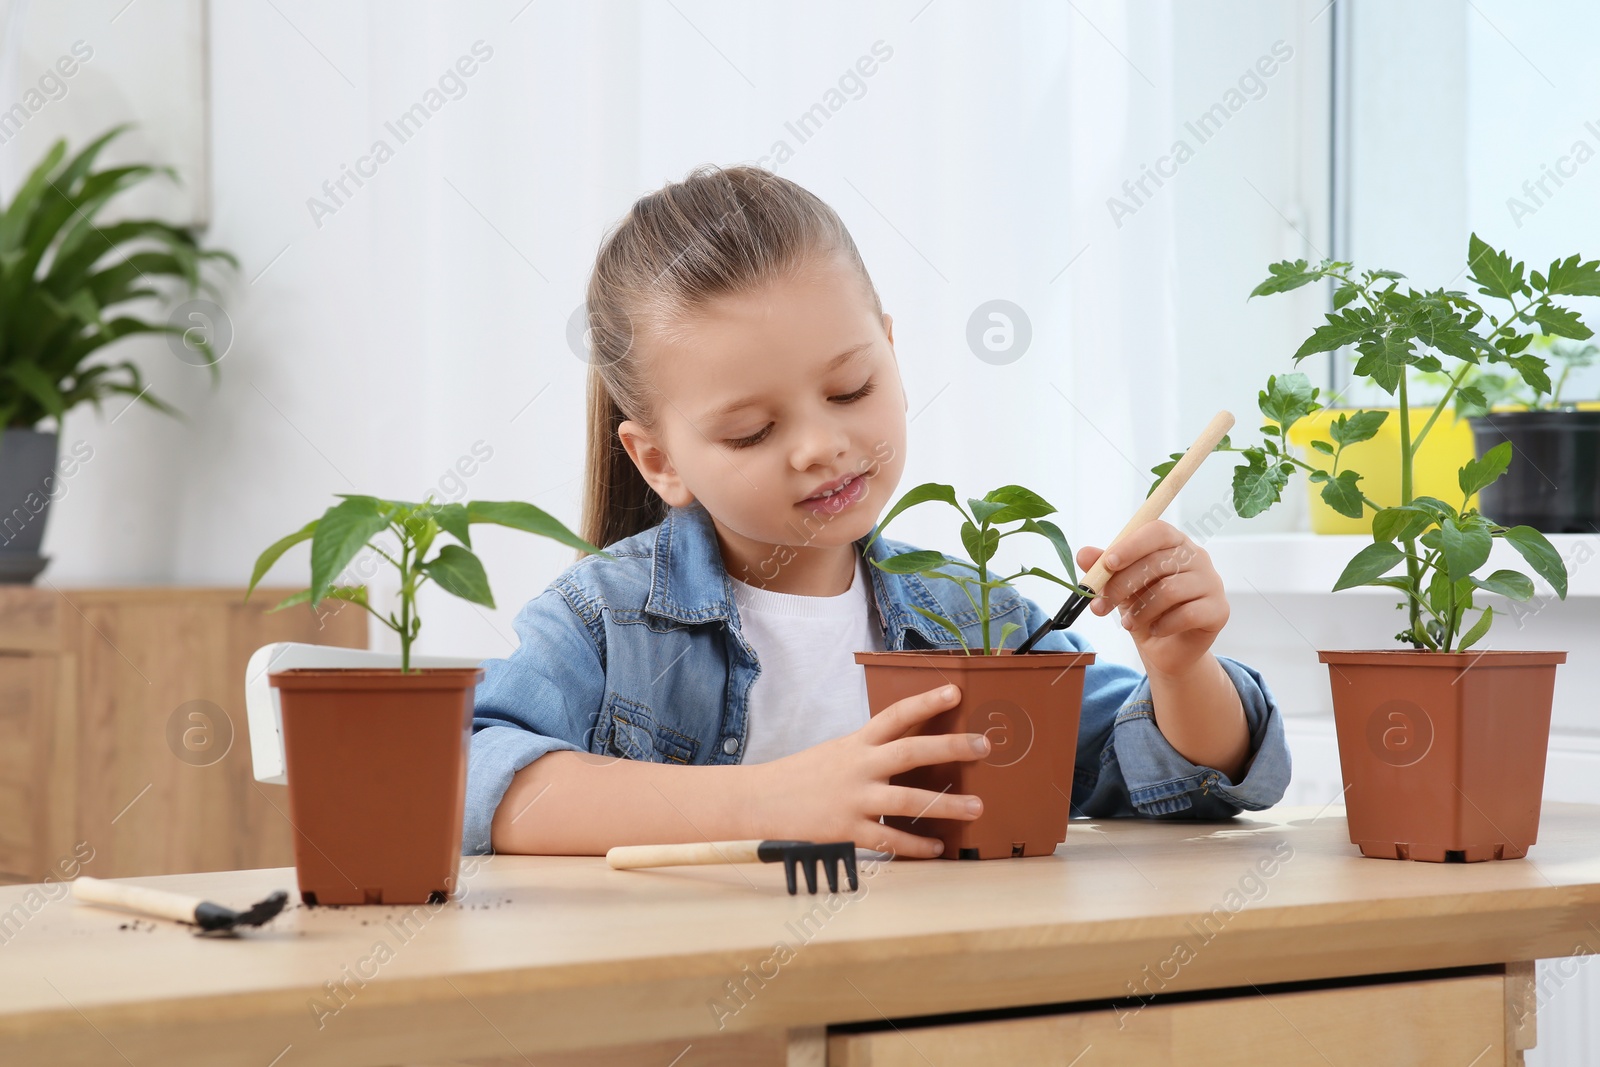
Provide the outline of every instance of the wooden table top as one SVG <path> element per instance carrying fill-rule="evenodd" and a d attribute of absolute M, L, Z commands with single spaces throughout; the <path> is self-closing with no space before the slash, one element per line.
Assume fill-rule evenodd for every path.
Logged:
<path fill-rule="evenodd" d="M 55 1062 L 158 1062 L 267 1065 L 292 1045 L 290 1065 L 384 1063 L 401 1047 L 411 1057 L 526 1054 L 544 1050 L 943 1012 L 1555 957 L 1600 950 L 1600 807 L 1546 804 L 1538 842 L 1526 859 L 1458 865 L 1363 859 L 1348 841 L 1342 808 L 1282 808 L 1212 823 L 1136 820 L 1075 821 L 1054 856 L 989 862 L 871 861 L 863 851 L 858 894 L 788 896 L 780 864 L 611 871 L 599 857 L 464 857 L 459 897 L 442 906 L 308 908 L 295 903 L 268 925 L 236 939 L 199 938 L 179 924 L 73 903 L 62 884 L 0 888 L 0 1051 L 24 1047 Z M 297 896 L 292 868 L 131 879 L 243 908 L 278 888 Z"/>

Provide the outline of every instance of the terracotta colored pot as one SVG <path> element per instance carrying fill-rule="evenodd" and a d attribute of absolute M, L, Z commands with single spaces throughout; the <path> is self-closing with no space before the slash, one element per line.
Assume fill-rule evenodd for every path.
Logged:
<path fill-rule="evenodd" d="M 1318 658 L 1329 665 L 1349 833 L 1363 855 L 1376 858 L 1469 862 L 1522 857 L 1536 840 L 1547 752 L 1555 670 L 1567 653 L 1536 651 L 1437 652 L 1403 650 L 1321 651 Z"/>
<path fill-rule="evenodd" d="M 988 656 L 956 650 L 855 652 L 855 661 L 865 667 L 870 711 L 875 715 L 901 699 L 954 683 L 961 692 L 960 704 L 924 722 L 913 734 L 985 733 L 992 749 L 983 760 L 926 766 L 892 777 L 893 784 L 981 797 L 984 813 L 973 821 L 887 815 L 885 824 L 910 833 L 942 839 L 945 859 L 990 859 L 1052 854 L 1067 832 L 1085 670 L 1096 659 L 1093 653 L 1029 653 L 1017 657 L 1009 648 Z"/>
<path fill-rule="evenodd" d="M 484 673 L 478 668 L 421 670 L 299 669 L 271 673 L 268 681 L 280 691 L 285 759 L 298 885 L 306 904 L 415 904 L 448 899 L 454 887 L 460 861 L 468 752 L 475 686 Z"/>

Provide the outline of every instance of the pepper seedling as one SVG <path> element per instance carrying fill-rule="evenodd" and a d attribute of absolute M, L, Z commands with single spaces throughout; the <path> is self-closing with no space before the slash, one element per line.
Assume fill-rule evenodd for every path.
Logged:
<path fill-rule="evenodd" d="M 958 502 L 952 485 L 930 482 L 916 486 L 901 496 L 880 522 L 867 544 L 872 544 L 894 518 L 910 507 L 932 501 L 944 501 L 962 514 L 961 539 L 970 559 L 957 559 L 935 550 L 914 550 L 871 563 L 887 573 L 910 574 L 956 582 L 972 604 L 983 633 L 982 655 L 995 654 L 990 642 L 990 592 L 1026 574 L 1047 579 L 1077 594 L 1095 595 L 1079 585 L 1070 546 L 1060 528 L 1044 518 L 1057 510 L 1035 492 L 1018 485 L 1008 485 L 992 490 L 981 499 L 968 498 L 966 509 Z M 1039 567 L 1028 566 L 1005 578 L 992 578 L 986 567 L 1004 538 L 1023 533 L 1035 533 L 1049 540 L 1069 578 L 1064 579 Z M 958 625 L 949 619 L 912 604 L 912 609 L 953 635 L 969 655 L 973 654 Z M 1021 625 L 1007 622 L 1000 628 L 999 647 L 1004 648 L 1007 637 Z M 1003 531 L 998 527 L 1019 522 L 1016 528 Z"/>
<path fill-rule="evenodd" d="M 361 495 L 338 494 L 342 502 L 327 509 L 322 516 L 269 546 L 256 561 L 245 599 L 278 559 L 294 545 L 311 540 L 311 587 L 285 598 L 271 612 L 306 603 L 315 611 L 326 598 L 358 604 L 400 637 L 402 674 L 410 671 L 410 650 L 422 626 L 416 603 L 416 592 L 430 579 L 447 592 L 469 602 L 491 608 L 495 606 L 483 563 L 471 549 L 470 526 L 487 522 L 539 535 L 609 560 L 615 558 L 581 538 L 549 514 L 530 504 L 518 502 L 435 503 L 431 498 L 419 504 Z M 399 573 L 398 612 L 381 613 L 368 602 L 366 586 L 333 584 L 365 547 L 393 565 Z M 430 559 L 426 556 L 441 533 L 460 543 L 442 545 Z M 375 542 L 386 533 L 394 538 L 387 548 Z"/>

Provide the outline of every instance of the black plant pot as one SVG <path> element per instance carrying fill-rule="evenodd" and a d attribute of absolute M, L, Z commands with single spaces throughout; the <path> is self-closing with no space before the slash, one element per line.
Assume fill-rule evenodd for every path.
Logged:
<path fill-rule="evenodd" d="M 1514 451 L 1507 473 L 1480 494 L 1480 511 L 1500 525 L 1527 525 L 1545 533 L 1589 533 L 1600 531 L 1600 411 L 1555 410 L 1541 411 L 1496 412 L 1470 419 L 1478 455 L 1508 439 Z"/>
<path fill-rule="evenodd" d="M 50 502 L 59 492 L 56 469 L 58 439 L 56 433 L 29 429 L 6 429 L 0 442 L 0 583 L 29 583 L 46 567 L 47 559 L 39 554 Z"/>

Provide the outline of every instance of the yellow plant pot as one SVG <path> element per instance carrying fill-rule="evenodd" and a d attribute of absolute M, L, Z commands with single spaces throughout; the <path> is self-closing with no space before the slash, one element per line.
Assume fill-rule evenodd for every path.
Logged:
<path fill-rule="evenodd" d="M 1428 433 L 1415 458 L 1413 495 L 1432 496 L 1456 506 L 1461 498 L 1457 472 L 1476 455 L 1470 423 L 1446 410 Z M 1397 408 L 1371 410 L 1388 410 L 1390 414 L 1373 438 L 1344 448 L 1339 470 L 1351 469 L 1363 475 L 1358 485 L 1367 498 L 1386 507 L 1400 504 L 1400 434 Z M 1373 514 L 1369 508 L 1359 520 L 1336 512 L 1320 498 L 1322 486 L 1307 479 L 1312 527 L 1317 534 L 1370 534 Z M 1341 414 L 1350 414 L 1352 410 L 1324 408 L 1298 420 L 1289 430 L 1289 441 L 1299 448 L 1302 460 L 1327 468 L 1332 458 L 1309 448 L 1311 439 L 1332 440 L 1327 427 Z M 1432 408 L 1411 410 L 1411 432 L 1418 431 Z M 1468 505 L 1476 508 L 1478 498 L 1474 494 Z"/>

